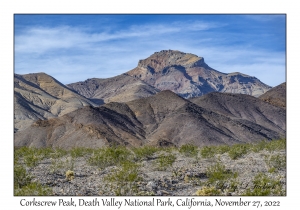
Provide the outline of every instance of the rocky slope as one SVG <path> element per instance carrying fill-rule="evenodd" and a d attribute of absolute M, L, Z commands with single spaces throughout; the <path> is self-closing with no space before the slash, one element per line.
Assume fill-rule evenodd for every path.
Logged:
<path fill-rule="evenodd" d="M 157 52 L 145 59 L 139 61 L 138 66 L 127 73 L 129 75 L 138 78 L 160 90 L 170 90 L 185 98 L 197 97 L 213 91 L 233 93 L 241 93 L 251 95 L 256 97 L 268 91 L 271 87 L 261 82 L 257 78 L 236 72 L 228 74 L 222 73 L 211 68 L 204 62 L 204 58 L 195 55 L 174 50 L 162 50 L 164 51 Z"/>
<path fill-rule="evenodd" d="M 70 88 L 74 90 L 78 93 L 88 98 L 99 105 L 110 102 L 125 102 L 140 98 L 147 97 L 156 94 L 159 90 L 136 78 L 123 74 L 118 76 L 106 79 L 96 79 L 98 78 L 89 79 L 83 82 L 72 83 L 67 85 Z"/>
<path fill-rule="evenodd" d="M 271 104 L 285 109 L 286 107 L 286 82 L 283 83 L 271 89 L 259 97 L 262 100 L 267 102 Z"/>
<path fill-rule="evenodd" d="M 231 144 L 245 142 L 255 142 L 265 139 L 277 139 L 285 136 L 285 111 L 279 108 L 264 102 L 258 102 L 256 98 L 249 96 L 243 98 L 223 93 L 218 93 L 223 96 L 223 102 L 227 100 L 233 100 L 231 109 L 220 112 L 218 106 L 210 107 L 200 106 L 185 99 L 170 91 L 162 91 L 153 96 L 139 99 L 124 103 L 113 102 L 103 105 L 98 108 L 87 107 L 79 109 L 58 118 L 46 120 L 39 120 L 26 129 L 15 134 L 15 146 L 30 146 L 41 147 L 50 146 L 55 147 L 70 148 L 78 146 L 91 147 L 98 147 L 115 144 L 138 146 L 145 144 L 160 145 L 180 145 L 190 143 L 200 146 L 222 144 Z M 207 97 L 214 102 L 215 95 L 211 94 Z M 248 103 L 253 103 L 253 105 L 244 106 Z M 231 110 L 237 110 L 236 112 L 228 113 Z"/>
<path fill-rule="evenodd" d="M 14 76 L 14 109 L 15 131 L 24 129 L 26 128 L 35 121 L 39 119 L 46 119 L 64 115 L 77 109 L 86 106 L 95 106 L 95 104 L 83 96 L 79 95 L 69 88 L 62 84 L 52 77 L 44 73 L 37 73 L 33 74 L 20 75 L 16 74 Z"/>
<path fill-rule="evenodd" d="M 269 104 L 255 97 L 243 94 L 239 94 L 223 93 L 213 92 L 200 97 L 190 99 L 190 101 L 196 104 L 201 107 L 205 108 L 212 111 L 234 119 L 241 119 L 249 121 L 280 133 L 284 134 L 286 129 L 286 110 Z"/>

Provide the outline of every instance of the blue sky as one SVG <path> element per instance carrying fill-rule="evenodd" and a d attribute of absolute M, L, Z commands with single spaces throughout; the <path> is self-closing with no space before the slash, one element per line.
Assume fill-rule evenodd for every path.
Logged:
<path fill-rule="evenodd" d="M 287 80 L 285 76 L 286 70 L 286 15 L 196 15 L 192 14 L 184 15 L 86 15 L 20 15 L 14 15 L 15 73 L 22 74 L 41 72 L 45 72 L 65 84 L 81 81 L 91 78 L 107 78 L 121 74 L 135 68 L 140 59 L 145 59 L 155 52 L 168 49 L 177 50 L 188 53 L 192 53 L 204 58 L 206 63 L 211 67 L 223 73 L 239 72 L 256 77 L 270 86 L 275 86 Z"/>

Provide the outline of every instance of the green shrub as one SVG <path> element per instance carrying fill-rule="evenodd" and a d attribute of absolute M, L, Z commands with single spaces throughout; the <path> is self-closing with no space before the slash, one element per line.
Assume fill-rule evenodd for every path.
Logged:
<path fill-rule="evenodd" d="M 72 149 L 71 148 L 70 153 L 72 158 L 84 157 L 84 156 L 92 154 L 93 150 L 94 149 L 88 148 L 76 147 Z"/>
<path fill-rule="evenodd" d="M 146 145 L 141 147 L 135 148 L 132 149 L 135 155 L 135 158 L 138 160 L 140 160 L 144 158 L 150 158 L 152 155 L 160 150 L 160 148 L 154 146 L 150 146 Z"/>
<path fill-rule="evenodd" d="M 88 160 L 88 162 L 92 165 L 99 166 L 97 167 L 104 168 L 109 166 L 118 165 L 119 165 L 126 161 L 132 160 L 133 158 L 133 156 L 131 152 L 124 147 L 122 146 L 115 146 L 111 147 L 101 148 L 94 151 L 92 155 Z"/>
<path fill-rule="evenodd" d="M 174 163 L 176 159 L 175 155 L 171 154 L 167 154 L 169 155 L 160 155 L 156 161 L 155 163 L 158 165 L 158 170 L 165 170 L 169 167 Z"/>
<path fill-rule="evenodd" d="M 215 164 L 207 168 L 206 174 L 208 178 L 209 183 L 213 183 L 217 181 L 227 180 L 231 178 L 235 178 L 237 177 L 237 173 L 233 173 L 229 170 L 226 170 L 225 165 L 222 164 L 218 162 L 218 163 Z"/>
<path fill-rule="evenodd" d="M 22 187 L 27 185 L 31 182 L 32 178 L 27 172 L 25 168 L 23 166 L 16 163 L 14 165 L 14 187 L 15 189 L 22 188 Z"/>
<path fill-rule="evenodd" d="M 279 179 L 274 179 L 270 178 L 266 175 L 262 173 L 259 173 L 254 177 L 253 184 L 254 185 L 252 189 L 247 189 L 244 195 L 249 196 L 261 196 L 276 195 L 280 195 L 282 191 L 282 186 Z"/>
<path fill-rule="evenodd" d="M 201 156 L 204 158 L 211 158 L 215 156 L 216 147 L 214 146 L 204 146 L 200 151 Z"/>
<path fill-rule="evenodd" d="M 17 196 L 47 196 L 52 194 L 52 190 L 48 187 L 47 187 L 35 182 L 31 183 L 30 183 L 25 186 L 21 188 L 15 189 L 14 191 L 14 195 Z"/>
<path fill-rule="evenodd" d="M 241 157 L 246 154 L 250 151 L 250 145 L 248 144 L 234 144 L 236 145 L 232 145 L 228 153 L 229 157 L 234 160 Z"/>
<path fill-rule="evenodd" d="M 271 173 L 276 171 L 278 170 L 282 170 L 286 168 L 286 157 L 282 155 L 273 155 L 268 158 L 266 158 L 266 162 L 270 169 L 269 169 Z"/>
<path fill-rule="evenodd" d="M 196 157 L 198 153 L 198 147 L 194 145 L 190 144 L 184 144 L 186 145 L 182 145 L 179 150 L 179 152 L 183 154 L 188 157 Z"/>
<path fill-rule="evenodd" d="M 54 148 L 51 154 L 50 153 L 50 157 L 54 159 L 58 159 L 67 155 L 68 153 L 69 152 L 65 150 L 60 148 Z"/>
<path fill-rule="evenodd" d="M 286 139 L 278 139 L 280 140 L 275 140 L 267 141 L 265 140 L 258 143 L 252 145 L 252 151 L 254 152 L 258 152 L 262 150 L 266 150 L 270 152 L 275 151 L 286 149 Z"/>
<path fill-rule="evenodd" d="M 124 161 L 119 167 L 119 168 L 113 170 L 111 174 L 107 175 L 104 179 L 106 182 L 110 183 L 110 190 L 112 190 L 117 196 L 126 195 L 133 195 L 133 194 L 138 192 L 136 182 L 142 180 L 138 173 L 139 165 L 133 162 L 128 161 Z"/>

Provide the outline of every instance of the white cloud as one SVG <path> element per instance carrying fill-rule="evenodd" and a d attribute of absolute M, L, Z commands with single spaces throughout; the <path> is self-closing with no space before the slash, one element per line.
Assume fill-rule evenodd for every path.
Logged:
<path fill-rule="evenodd" d="M 116 31 L 107 30 L 94 33 L 88 28 L 80 28 L 64 26 L 52 28 L 41 27 L 35 28 L 30 28 L 22 34 L 15 35 L 15 73 L 23 74 L 27 73 L 42 72 L 49 74 L 65 84 L 84 80 L 91 77 L 105 78 L 115 76 L 130 70 L 136 66 L 139 60 L 148 57 L 153 53 L 165 49 L 172 49 L 195 54 L 204 57 L 207 64 L 219 71 L 227 73 L 237 71 L 257 77 L 269 85 L 273 86 L 281 80 L 285 80 L 285 56 L 283 52 L 273 52 L 262 49 L 256 49 L 250 46 L 226 46 L 219 44 L 224 40 L 233 38 L 232 34 L 224 34 L 221 38 L 213 34 L 207 32 L 209 29 L 226 26 L 218 23 L 210 23 L 198 21 L 192 22 L 175 22 L 167 24 L 162 24 L 134 25 L 122 30 Z M 278 74 L 274 75 L 274 68 Z"/>

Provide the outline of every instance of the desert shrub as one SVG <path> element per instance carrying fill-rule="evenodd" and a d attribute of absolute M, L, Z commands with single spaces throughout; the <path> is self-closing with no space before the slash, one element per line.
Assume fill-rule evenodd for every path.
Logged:
<path fill-rule="evenodd" d="M 115 165 L 119 165 L 126 161 L 132 160 L 133 159 L 133 155 L 126 147 L 120 146 L 115 146 L 111 147 L 101 148 L 94 151 L 92 155 L 88 160 L 89 164 L 97 166 L 101 168 L 105 168 L 106 167 Z"/>
<path fill-rule="evenodd" d="M 184 144 L 186 145 L 182 145 L 179 149 L 179 152 L 183 154 L 188 157 L 193 157 L 197 156 L 198 152 L 198 147 L 194 145 L 190 144 Z"/>
<path fill-rule="evenodd" d="M 84 157 L 84 156 L 92 154 L 93 150 L 94 149 L 88 148 L 76 147 L 72 149 L 71 148 L 70 153 L 72 158 Z"/>
<path fill-rule="evenodd" d="M 32 183 L 30 183 L 23 187 L 15 190 L 14 192 L 15 196 L 45 196 L 50 195 L 52 194 L 52 190 L 49 187 L 41 185 L 40 183 L 34 182 Z"/>
<path fill-rule="evenodd" d="M 280 139 L 278 140 L 274 140 L 268 141 L 264 140 L 258 143 L 252 145 L 252 148 L 251 148 L 253 152 L 258 152 L 262 150 L 266 150 L 270 152 L 278 150 L 281 150 L 286 148 L 286 139 Z"/>
<path fill-rule="evenodd" d="M 276 171 L 279 170 L 285 169 L 286 165 L 286 157 L 282 155 L 271 155 L 270 157 L 266 158 L 266 162 L 269 167 L 269 169 L 271 173 Z"/>
<path fill-rule="evenodd" d="M 154 146 L 150 146 L 146 145 L 141 147 L 135 148 L 132 149 L 135 155 L 135 158 L 138 160 L 140 160 L 144 158 L 149 158 L 155 153 L 161 149 L 159 148 Z"/>
<path fill-rule="evenodd" d="M 215 188 L 216 187 L 209 187 L 206 186 L 202 187 L 202 189 L 197 190 L 195 194 L 195 195 L 200 196 L 213 196 L 220 195 L 221 191 L 220 190 Z"/>
<path fill-rule="evenodd" d="M 215 156 L 215 146 L 204 146 L 200 151 L 201 156 L 204 158 L 211 158 Z"/>
<path fill-rule="evenodd" d="M 67 155 L 68 155 L 69 152 L 68 151 L 61 148 L 54 148 L 51 154 L 50 153 L 50 157 L 54 159 L 58 159 Z"/>
<path fill-rule="evenodd" d="M 229 154 L 230 158 L 234 160 L 241 157 L 246 154 L 250 151 L 250 145 L 248 144 L 235 144 L 234 146 L 233 144 L 228 152 L 228 156 Z"/>
<path fill-rule="evenodd" d="M 206 174 L 208 178 L 208 180 L 205 184 L 211 187 L 216 187 L 214 188 L 219 189 L 222 191 L 226 190 L 227 191 L 232 192 L 236 190 L 238 183 L 236 180 L 238 174 L 237 172 L 233 173 L 232 171 L 226 169 L 224 165 L 222 163 L 218 162 L 217 163 L 207 168 Z"/>
<path fill-rule="evenodd" d="M 39 162 L 45 158 L 49 157 L 49 156 L 52 151 L 52 149 L 50 148 L 34 148 L 26 147 L 22 147 L 17 149 L 14 151 L 14 157 L 20 159 L 22 159 L 26 165 L 26 166 L 31 167 L 32 167 L 36 166 Z"/>
<path fill-rule="evenodd" d="M 219 145 L 221 146 L 217 146 L 213 149 L 215 149 L 215 153 L 218 154 L 223 154 L 230 151 L 231 147 L 232 146 L 226 145 Z"/>
<path fill-rule="evenodd" d="M 165 170 L 169 167 L 175 162 L 176 158 L 174 154 L 163 154 L 158 157 L 158 158 L 155 162 L 158 166 L 158 170 Z"/>
<path fill-rule="evenodd" d="M 139 176 L 138 172 L 140 165 L 137 164 L 133 162 L 128 161 L 124 161 L 119 167 L 113 170 L 111 174 L 107 175 L 104 179 L 106 182 L 110 183 L 110 187 L 113 192 L 118 196 L 125 195 L 132 195 L 138 192 L 136 182 L 141 180 L 143 179 Z"/>
<path fill-rule="evenodd" d="M 226 180 L 232 178 L 236 178 L 237 174 L 238 173 L 233 173 L 229 170 L 226 170 L 225 165 L 224 165 L 219 162 L 207 168 L 206 174 L 210 183 L 213 183 L 217 181 Z"/>
<path fill-rule="evenodd" d="M 266 175 L 262 173 L 258 173 L 254 178 L 253 183 L 253 188 L 249 189 L 248 188 L 244 194 L 244 195 L 249 196 L 260 196 L 277 195 L 281 195 L 282 191 L 282 186 L 279 179 L 274 179 L 270 178 Z"/>
<path fill-rule="evenodd" d="M 278 140 L 274 140 L 270 141 L 267 145 L 266 143 L 266 147 L 265 149 L 270 152 L 275 151 L 286 149 L 286 139 L 280 139 Z"/>
<path fill-rule="evenodd" d="M 32 178 L 27 172 L 25 168 L 23 166 L 16 163 L 14 165 L 14 187 L 15 189 L 22 188 L 22 187 L 27 185 L 31 182 Z"/>
<path fill-rule="evenodd" d="M 69 170 L 67 171 L 66 172 L 66 179 L 69 181 L 73 180 L 75 176 L 74 171 Z"/>

